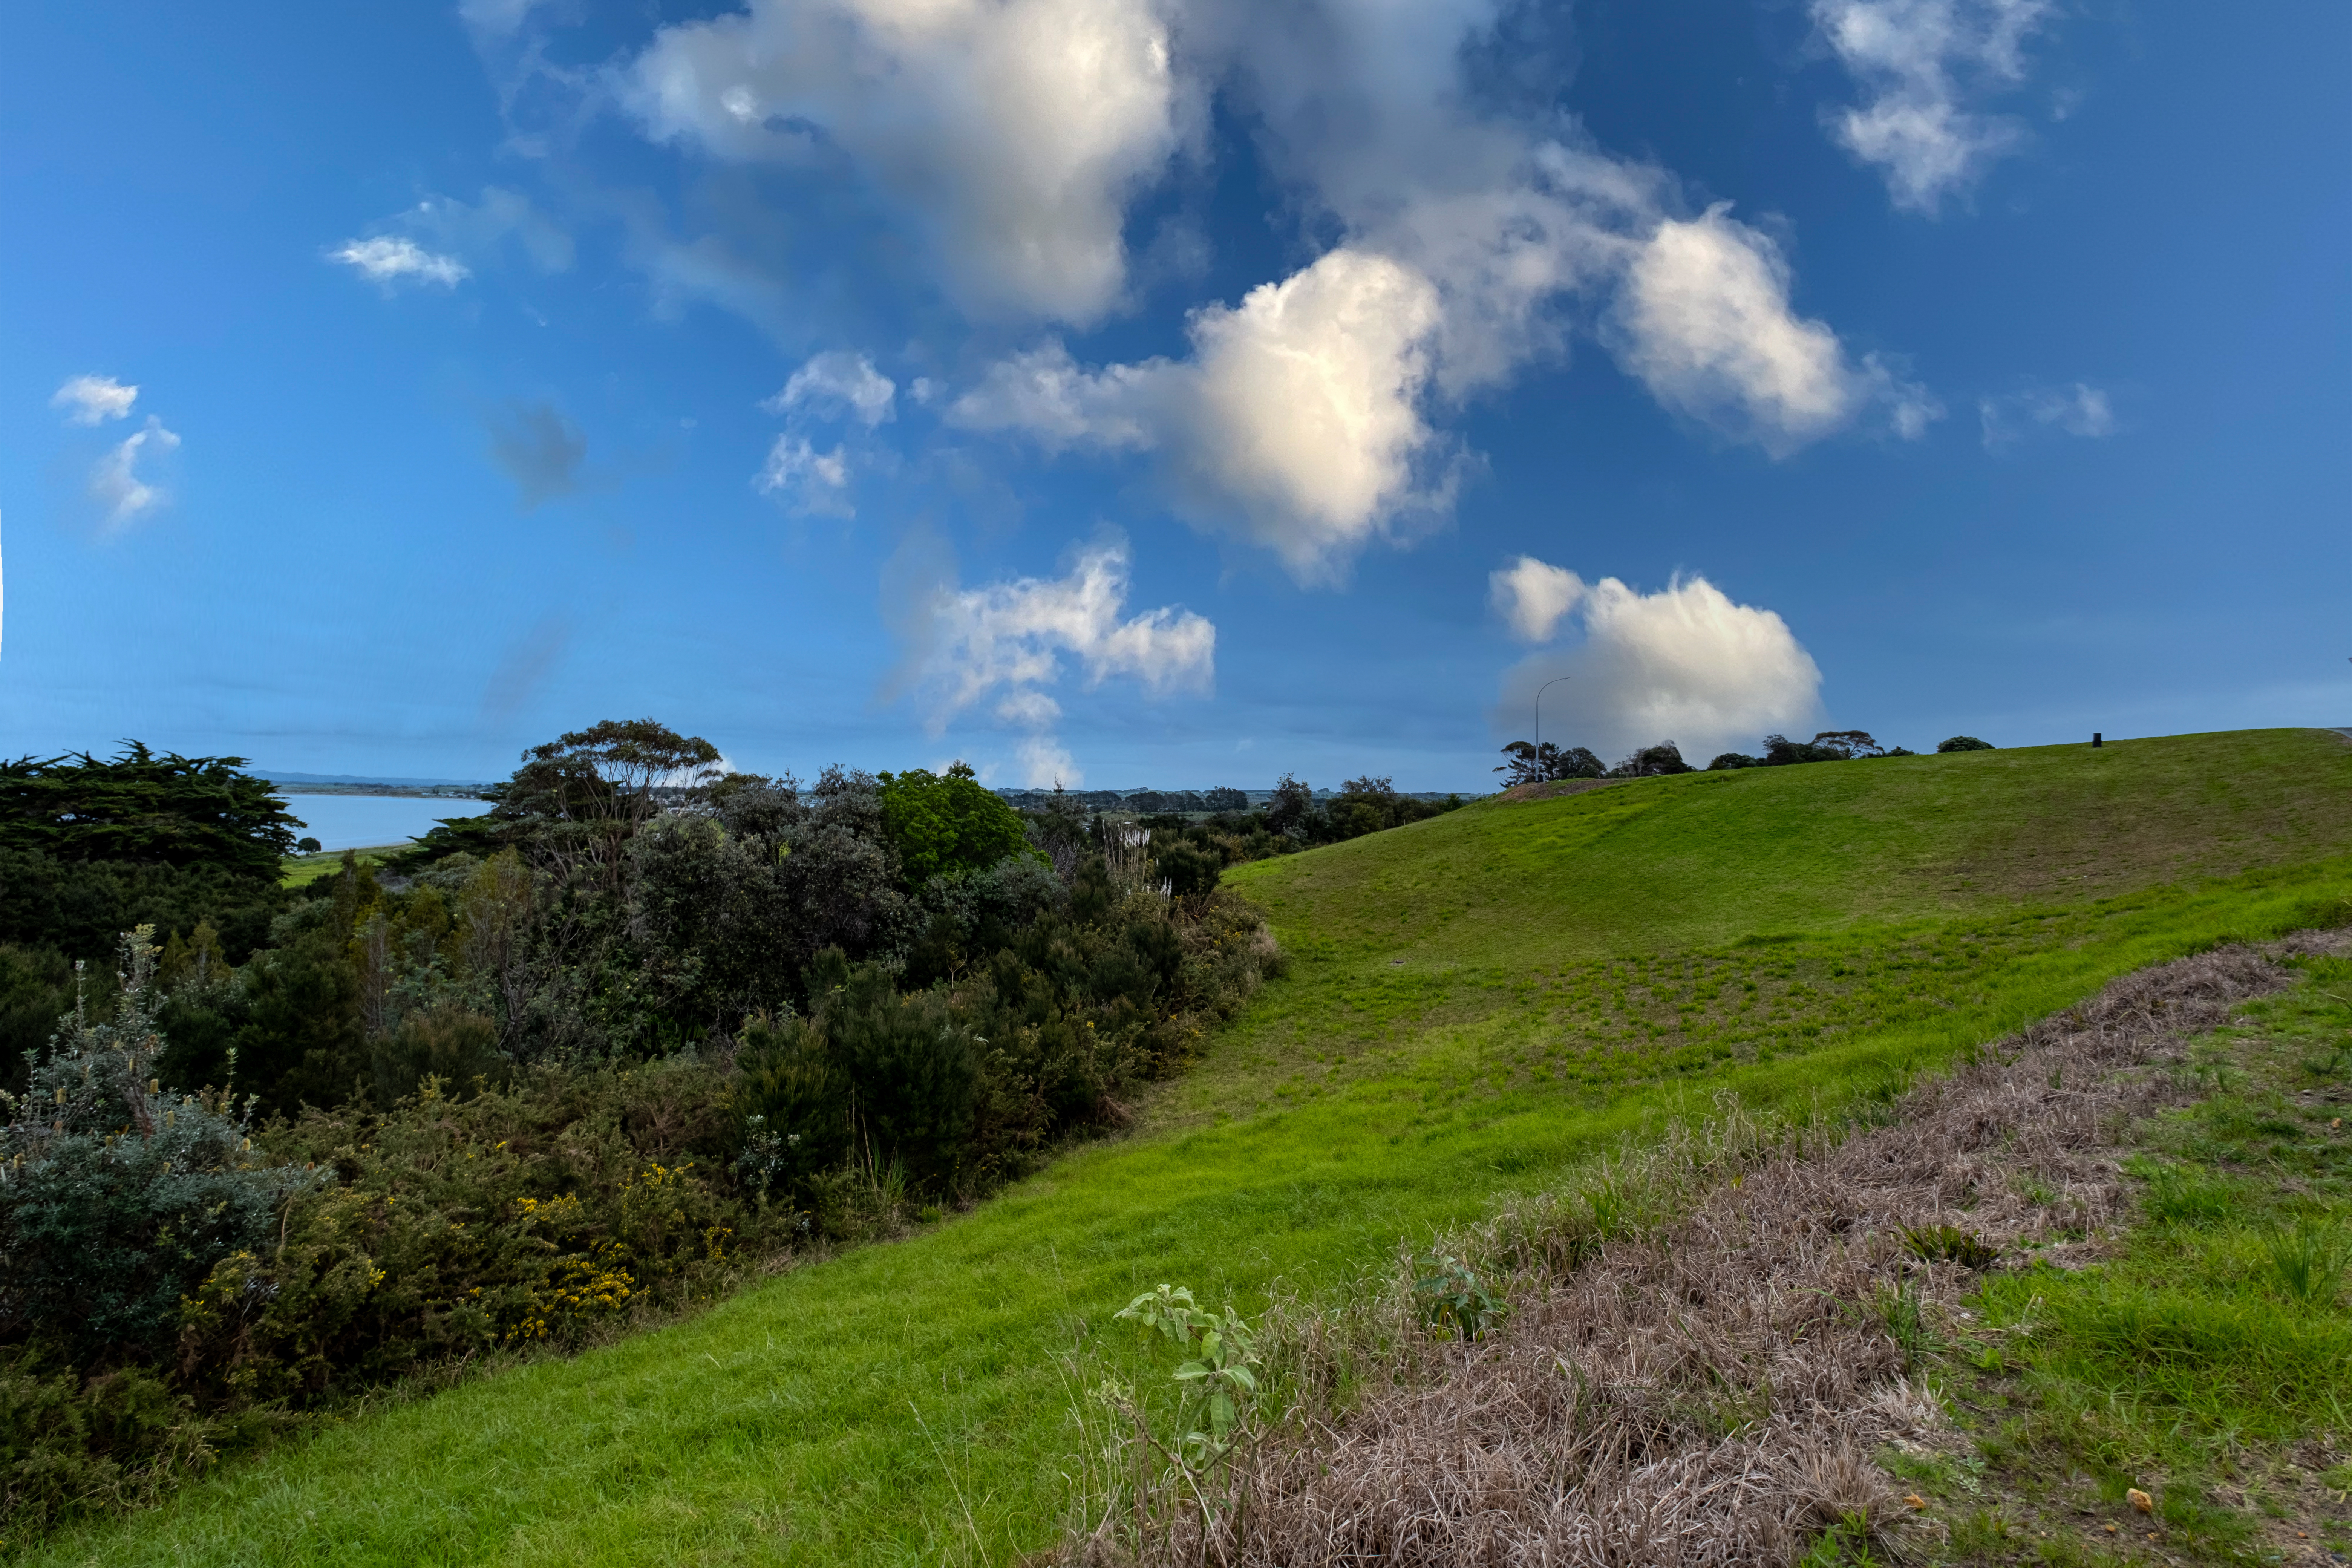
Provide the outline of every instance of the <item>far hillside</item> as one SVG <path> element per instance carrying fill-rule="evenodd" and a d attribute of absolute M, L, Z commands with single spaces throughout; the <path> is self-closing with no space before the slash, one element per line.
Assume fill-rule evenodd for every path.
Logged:
<path fill-rule="evenodd" d="M 1195 1075 L 1161 1096 L 1169 1114 L 1196 1115 L 1295 1076 L 1329 1077 L 1330 1042 L 1410 1042 L 1423 1056 L 1444 1029 L 1524 1027 L 1557 1039 L 1550 1012 L 1526 1012 L 1530 979 L 1623 960 L 1712 950 L 1738 970 L 1813 952 L 1825 970 L 1832 937 L 1874 947 L 1904 933 L 1962 928 L 2004 937 L 1972 944 L 1986 963 L 2051 942 L 2094 948 L 2100 925 L 2141 919 L 2204 881 L 2352 853 L 2352 741 L 2331 730 L 2273 730 L 1688 773 L 1618 783 L 1538 784 L 1386 834 L 1230 870 L 1225 880 L 1265 910 L 1294 965 L 1221 1040 L 1213 1063 L 1251 1087 Z M 1663 1018 L 1685 1021 L 1690 991 L 1706 987 L 1695 979 Z"/>
<path fill-rule="evenodd" d="M 1414 963 L 1528 962 L 1683 945 L 2023 902 L 2065 902 L 2352 849 L 2352 743 L 2333 731 L 2274 730 L 1718 772 L 1611 784 L 1547 799 L 1492 800 L 1376 837 L 1235 870 L 1227 879 L 1266 905 L 1279 929 L 1297 924 Z"/>

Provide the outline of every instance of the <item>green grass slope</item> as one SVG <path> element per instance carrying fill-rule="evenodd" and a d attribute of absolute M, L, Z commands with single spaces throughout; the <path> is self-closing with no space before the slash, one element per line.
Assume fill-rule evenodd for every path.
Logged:
<path fill-rule="evenodd" d="M 1971 930 L 2003 949 L 2051 941 L 2042 912 L 2063 910 L 2076 928 L 2103 898 L 2352 852 L 2352 744 L 2336 731 L 2277 730 L 1710 773 L 1627 783 L 1544 802 L 1491 802 L 1320 852 L 1241 867 L 1226 880 L 1263 904 L 1296 970 L 1215 1045 L 1209 1066 L 1161 1095 L 1156 1116 L 1176 1121 L 1271 1103 L 1268 1095 L 1342 1076 L 1334 1056 L 1378 1071 L 1442 1055 L 1445 1040 L 1561 1032 L 1559 974 L 1622 976 L 1607 992 L 1655 1020 L 1688 1022 L 1695 1001 L 1726 1011 L 1702 976 L 1667 998 L 1622 984 L 1629 961 L 1714 951 L 1713 988 L 1755 981 L 1782 958 L 1845 933 Z M 1885 1018 L 1864 994 L 1832 1029 Z M 1673 1032 L 1643 1037 L 1653 1050 Z"/>
<path fill-rule="evenodd" d="M 2321 732 L 2279 731 L 1648 781 L 1534 805 L 1485 804 L 1408 828 L 1246 869 L 1235 879 L 1266 903 L 1297 963 L 1123 1141 L 1079 1150 L 1001 1198 L 912 1238 L 793 1271 L 685 1323 L 569 1361 L 547 1361 L 348 1423 L 223 1472 L 152 1513 L 75 1532 L 19 1554 L 54 1563 L 897 1563 L 1006 1559 L 1052 1540 L 1069 1463 L 1073 1349 L 1118 1363 L 1134 1353 L 1107 1319 L 1131 1293 L 1167 1279 L 1255 1311 L 1272 1289 L 1337 1289 L 1396 1243 L 1476 1215 L 1497 1193 L 1729 1092 L 1791 1107 L 1866 1091 L 2091 991 L 2116 973 L 2213 941 L 2344 913 L 2352 886 L 2352 747 Z"/>

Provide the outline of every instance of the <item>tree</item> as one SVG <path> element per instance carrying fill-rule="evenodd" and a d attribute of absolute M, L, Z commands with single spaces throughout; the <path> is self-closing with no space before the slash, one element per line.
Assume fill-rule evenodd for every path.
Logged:
<path fill-rule="evenodd" d="M 1277 782 L 1265 813 L 1267 830 L 1277 835 L 1303 836 L 1314 809 L 1314 796 L 1310 785 L 1286 773 Z"/>
<path fill-rule="evenodd" d="M 1817 732 L 1811 743 L 1817 747 L 1838 753 L 1842 759 L 1848 760 L 1885 755 L 1885 752 L 1868 732 L 1856 730 Z"/>
<path fill-rule="evenodd" d="M 623 837 L 661 809 L 656 791 L 697 788 L 718 776 L 721 752 L 705 738 L 682 736 L 651 718 L 635 721 L 606 721 L 527 751 L 512 785 L 550 815 L 571 821 L 625 825 Z"/>
<path fill-rule="evenodd" d="M 275 886 L 280 859 L 295 848 L 297 822 L 268 782 L 241 771 L 247 759 L 233 756 L 188 758 L 169 752 L 159 756 L 140 742 L 127 742 L 121 754 L 104 762 L 86 753 L 0 761 L 0 848 L 41 853 L 61 861 L 217 868 L 255 881 Z"/>
<path fill-rule="evenodd" d="M 1227 786 L 1218 786 L 1206 791 L 1203 795 L 1203 809 L 1216 813 L 1227 813 L 1243 812 L 1248 810 L 1248 800 L 1244 791 Z"/>
<path fill-rule="evenodd" d="M 1675 742 L 1670 740 L 1649 747 L 1640 748 L 1610 771 L 1611 777 L 1645 777 L 1688 773 L 1696 770 L 1684 760 Z"/>
<path fill-rule="evenodd" d="M 1835 749 L 1810 742 L 1793 742 L 1780 734 L 1769 734 L 1765 737 L 1765 748 L 1762 765 L 1776 766 L 1820 762 L 1847 760 L 1846 753 Z"/>
<path fill-rule="evenodd" d="M 918 889 L 936 875 L 955 879 L 1030 849 L 1026 826 L 1019 814 L 999 796 L 978 783 L 973 769 L 958 761 L 943 778 L 919 769 L 877 774 L 885 828 L 899 858 L 908 887 Z"/>
<path fill-rule="evenodd" d="M 1522 741 L 1510 742 L 1502 749 L 1508 761 L 1493 770 L 1506 773 L 1506 788 L 1524 784 L 1603 776 L 1606 770 L 1597 756 L 1587 748 L 1580 746 L 1562 749 L 1545 742 L 1539 747 Z"/>
<path fill-rule="evenodd" d="M 1965 735 L 1955 735 L 1938 743 L 1937 749 L 1939 753 L 1996 749 L 1990 743 L 1974 736 Z"/>
<path fill-rule="evenodd" d="M 475 816 L 446 819 L 392 863 L 404 874 L 461 851 L 484 858 L 513 847 L 538 862 L 566 869 L 583 861 L 604 865 L 617 877 L 620 845 L 661 810 L 668 798 L 708 792 L 719 778 L 720 752 L 706 739 L 681 735 L 653 720 L 604 721 L 525 751 L 512 778 L 484 792 L 491 809 Z"/>

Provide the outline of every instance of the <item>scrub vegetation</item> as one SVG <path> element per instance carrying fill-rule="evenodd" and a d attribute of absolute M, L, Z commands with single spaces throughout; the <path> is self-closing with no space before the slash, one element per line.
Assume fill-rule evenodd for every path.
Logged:
<path fill-rule="evenodd" d="M 1555 799 L 1486 802 L 1316 849 L 1226 868 L 1223 885 L 1265 909 L 1290 962 L 1237 1017 L 1187 1044 L 1185 1071 L 1139 1086 L 1123 1138 L 1066 1149 L 980 1205 L 883 1245 L 803 1254 L 781 1275 L 668 1326 L 568 1355 L 499 1347 L 481 1358 L 503 1369 L 422 1399 L 423 1379 L 201 1479 L 145 1513 L 74 1526 L 23 1549 L 27 1561 L 314 1562 L 998 1560 L 1050 1548 L 1092 1493 L 1078 1484 L 1118 1396 L 1207 1472 L 1230 1462 L 1256 1358 L 1281 1381 L 1265 1314 L 1279 1300 L 1291 1320 L 1381 1291 L 1400 1247 L 1439 1331 L 1469 1345 L 1525 1321 L 1495 1293 L 1495 1264 L 1456 1239 L 1546 1189 L 1586 1190 L 1598 1163 L 1732 1122 L 1782 1129 L 1879 1116 L 1906 1083 L 2153 962 L 2352 918 L 2352 749 L 2321 732 L 2273 731 L 2037 751 L 1986 751 L 1631 779 Z M 812 1028 L 844 1037 L 877 1012 L 837 975 L 841 1019 L 811 995 L 759 1047 L 786 1073 Z M 1147 1339 L 1115 1315 L 1165 1283 L 1194 1293 Z M 1218 1372 L 1235 1416 L 1223 1424 L 1202 1389 L 1168 1402 L 1174 1362 Z M 917 1178 L 866 1159 L 868 1188 Z M 1104 875 L 1135 847 L 1105 842 Z"/>

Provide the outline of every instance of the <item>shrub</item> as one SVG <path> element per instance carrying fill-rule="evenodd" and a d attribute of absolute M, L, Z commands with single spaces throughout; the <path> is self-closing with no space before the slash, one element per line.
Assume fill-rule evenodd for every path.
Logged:
<path fill-rule="evenodd" d="M 176 1335 L 180 1307 L 222 1258 L 260 1246 L 275 1229 L 282 1203 L 314 1179 L 257 1153 L 226 1090 L 204 1097 L 163 1095 L 152 1074 L 162 1042 L 154 1023 L 156 949 L 143 926 L 123 940 L 120 997 L 112 1023 L 91 1023 L 79 1010 L 32 1075 L 27 1094 L 9 1101 L 10 1120 L 0 1134 L 0 1338 L 16 1342 L 37 1335 L 58 1345 L 73 1366 L 89 1369 L 161 1355 Z"/>
<path fill-rule="evenodd" d="M 1186 840 L 1179 838 L 1164 847 L 1154 856 L 1153 873 L 1164 880 L 1171 893 L 1179 897 L 1194 897 L 1205 894 L 1217 887 L 1222 872 L 1222 858 Z"/>
<path fill-rule="evenodd" d="M 1748 754 L 1737 752 L 1725 752 L 1717 755 L 1709 763 L 1707 771 L 1722 771 L 1758 767 L 1765 765 L 1762 759 Z"/>
<path fill-rule="evenodd" d="M 1936 750 L 1940 753 L 1995 749 L 1990 743 L 1977 737 L 1967 735 L 1955 735 L 1939 742 Z"/>

